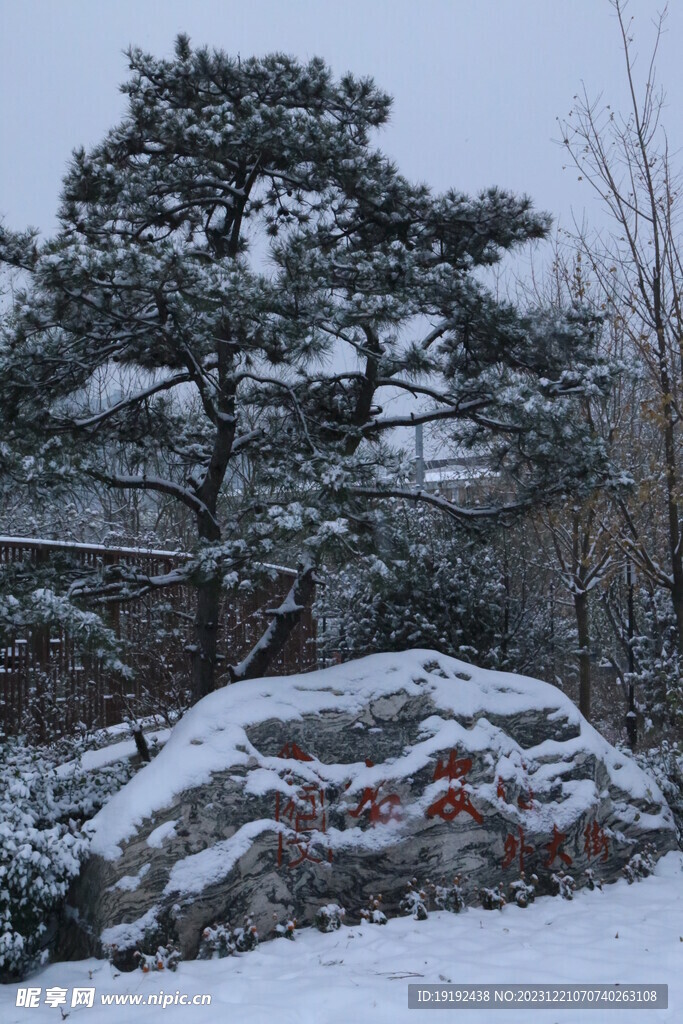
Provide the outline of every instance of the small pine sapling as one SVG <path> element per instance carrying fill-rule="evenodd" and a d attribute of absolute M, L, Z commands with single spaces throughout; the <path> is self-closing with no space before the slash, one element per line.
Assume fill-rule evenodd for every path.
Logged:
<path fill-rule="evenodd" d="M 443 878 L 439 884 L 428 882 L 428 888 L 435 907 L 439 910 L 446 910 L 453 913 L 458 913 L 465 909 L 466 903 L 463 892 L 461 882 L 461 876 L 456 876 L 449 885 Z"/>
<path fill-rule="evenodd" d="M 138 959 L 140 968 L 143 973 L 166 970 L 175 971 L 182 957 L 180 951 L 172 942 L 165 946 L 159 946 L 154 954 L 146 954 L 140 951 L 135 952 L 134 957 Z"/>
<path fill-rule="evenodd" d="M 576 889 L 576 880 L 571 876 L 561 871 L 553 874 L 550 879 L 558 886 L 558 895 L 567 900 L 572 900 Z"/>
<path fill-rule="evenodd" d="M 322 933 L 328 933 L 340 929 L 345 913 L 345 908 L 333 902 L 322 907 L 316 912 L 315 919 L 315 925 Z"/>
<path fill-rule="evenodd" d="M 236 952 L 246 952 L 254 950 L 259 942 L 259 935 L 257 930 L 253 923 L 251 918 L 246 917 L 245 922 L 243 927 L 235 929 L 233 936 Z"/>
<path fill-rule="evenodd" d="M 198 953 L 198 959 L 220 959 L 234 954 L 236 949 L 232 931 L 229 925 L 221 924 L 207 927 L 203 931 Z"/>
<path fill-rule="evenodd" d="M 417 887 L 417 879 L 413 878 L 408 884 L 407 892 L 401 900 L 399 905 L 402 912 L 407 915 L 411 915 L 416 920 L 426 920 L 428 916 L 427 903 L 427 892 L 423 889 Z"/>
<path fill-rule="evenodd" d="M 592 869 L 588 868 L 584 872 L 586 879 L 586 885 L 589 890 L 593 891 L 597 889 L 602 891 L 603 885 L 602 880 L 595 877 Z"/>
<path fill-rule="evenodd" d="M 646 844 L 643 849 L 632 856 L 627 864 L 623 867 L 622 871 L 629 884 L 633 883 L 649 876 L 653 872 L 656 861 L 656 847 L 652 844 Z"/>
<path fill-rule="evenodd" d="M 382 897 L 380 893 L 379 897 L 370 896 L 368 906 L 361 909 L 360 914 L 361 919 L 373 924 L 384 925 L 387 923 L 387 917 L 380 908 L 381 906 Z"/>
<path fill-rule="evenodd" d="M 272 914 L 275 921 L 274 930 L 274 934 L 276 938 L 281 937 L 294 941 L 296 934 L 297 923 L 295 918 L 288 918 L 285 923 L 277 922 L 277 914 Z"/>
<path fill-rule="evenodd" d="M 501 881 L 498 885 L 491 888 L 482 887 L 477 890 L 482 907 L 487 910 L 502 910 L 507 901 L 505 897 L 503 884 Z"/>
<path fill-rule="evenodd" d="M 538 884 L 538 876 L 534 874 L 531 875 L 528 883 L 526 879 L 525 873 L 522 871 L 519 879 L 512 882 L 509 886 L 512 899 L 519 907 L 524 908 L 528 907 L 530 903 L 534 902 L 535 898 L 536 885 Z"/>

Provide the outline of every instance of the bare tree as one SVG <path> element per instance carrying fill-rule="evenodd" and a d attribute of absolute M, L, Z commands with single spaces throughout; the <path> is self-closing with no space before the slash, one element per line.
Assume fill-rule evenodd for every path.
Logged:
<path fill-rule="evenodd" d="M 611 0 L 618 24 L 629 103 L 625 114 L 618 113 L 600 97 L 591 100 L 585 89 L 575 97 L 575 106 L 562 126 L 562 140 L 575 167 L 600 198 L 615 227 L 610 233 L 592 238 L 580 231 L 578 241 L 589 257 L 592 268 L 639 361 L 646 386 L 640 400 L 640 413 L 650 435 L 650 470 L 642 482 L 639 499 L 653 503 L 665 525 L 665 546 L 657 547 L 652 519 L 643 520 L 635 503 L 619 502 L 625 523 L 623 542 L 639 569 L 670 594 L 678 631 L 679 652 L 683 654 L 683 536 L 680 511 L 683 500 L 681 414 L 683 395 L 683 268 L 680 232 L 681 196 L 679 181 L 672 164 L 667 135 L 662 119 L 665 97 L 656 80 L 656 62 L 666 16 L 666 7 L 655 20 L 655 38 L 643 79 L 639 79 L 629 6 L 624 0 Z"/>

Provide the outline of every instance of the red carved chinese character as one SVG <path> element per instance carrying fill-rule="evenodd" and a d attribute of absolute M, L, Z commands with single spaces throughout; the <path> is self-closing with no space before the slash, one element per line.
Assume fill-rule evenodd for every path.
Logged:
<path fill-rule="evenodd" d="M 585 843 L 584 846 L 584 852 L 591 858 L 597 857 L 602 853 L 601 861 L 608 861 L 609 851 L 609 840 L 607 834 L 597 821 L 593 821 L 592 826 L 589 822 L 584 830 Z"/>
<path fill-rule="evenodd" d="M 524 855 L 533 853 L 533 847 L 525 843 L 523 830 L 521 826 L 518 826 L 519 837 L 517 839 L 513 834 L 508 834 L 505 839 L 504 844 L 505 855 L 502 862 L 502 868 L 508 868 L 517 855 L 519 855 L 519 866 L 520 872 L 524 872 Z"/>
<path fill-rule="evenodd" d="M 322 858 L 313 856 L 310 852 L 310 832 L 316 830 L 324 833 L 326 829 L 326 816 L 324 798 L 324 790 L 314 785 L 304 785 L 294 798 L 290 798 L 282 809 L 281 805 L 280 794 L 276 793 L 276 822 L 287 820 L 294 833 L 285 840 L 281 832 L 278 836 L 278 866 L 282 865 L 285 845 L 294 848 L 299 854 L 288 862 L 288 869 L 294 868 L 306 860 L 316 863 L 322 863 Z M 328 860 L 332 860 L 331 849 L 328 853 Z"/>
<path fill-rule="evenodd" d="M 277 755 L 280 758 L 285 758 L 294 759 L 299 761 L 308 762 L 314 760 L 311 756 L 305 752 L 293 741 L 286 743 Z"/>
<path fill-rule="evenodd" d="M 366 787 L 356 808 L 348 813 L 351 817 L 358 818 L 367 810 L 369 811 L 369 820 L 372 825 L 385 824 L 389 821 L 399 817 L 399 809 L 401 805 L 400 797 L 396 794 L 390 794 L 378 801 L 379 786 L 374 789 Z"/>
<path fill-rule="evenodd" d="M 553 863 L 557 856 L 567 865 L 571 865 L 573 861 L 571 857 L 560 849 L 562 844 L 567 837 L 566 834 L 559 831 L 556 825 L 553 825 L 553 837 L 550 843 L 544 845 L 548 852 L 548 858 L 544 863 L 544 867 L 549 868 Z"/>
<path fill-rule="evenodd" d="M 457 750 L 453 749 L 450 753 L 448 761 L 445 766 L 440 758 L 433 776 L 433 781 L 445 777 L 451 780 L 461 779 L 465 777 L 472 767 L 472 760 L 469 758 L 457 758 Z"/>
<path fill-rule="evenodd" d="M 505 801 L 506 799 L 506 795 L 504 782 L 502 778 L 498 775 L 497 782 L 497 787 L 496 789 L 497 797 Z"/>
<path fill-rule="evenodd" d="M 438 816 L 447 821 L 452 821 L 461 811 L 465 811 L 480 825 L 484 819 L 472 804 L 469 794 L 463 787 L 461 780 L 465 778 L 472 766 L 472 760 L 468 758 L 457 758 L 457 750 L 452 750 L 445 766 L 440 759 L 433 775 L 433 781 L 446 777 L 451 783 L 447 792 L 432 803 L 426 812 L 428 817 Z"/>

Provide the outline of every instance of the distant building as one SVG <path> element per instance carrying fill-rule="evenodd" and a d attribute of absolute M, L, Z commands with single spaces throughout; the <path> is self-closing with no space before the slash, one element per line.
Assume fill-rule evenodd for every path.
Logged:
<path fill-rule="evenodd" d="M 423 460 L 421 467 L 417 458 L 411 482 L 427 491 L 436 494 L 457 505 L 470 506 L 478 504 L 485 499 L 492 489 L 496 489 L 499 475 L 487 467 L 483 458 L 477 454 L 457 457 Z"/>

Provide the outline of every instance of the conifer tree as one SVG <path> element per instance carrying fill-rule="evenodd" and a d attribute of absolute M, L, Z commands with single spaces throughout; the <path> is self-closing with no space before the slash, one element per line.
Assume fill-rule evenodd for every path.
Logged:
<path fill-rule="evenodd" d="M 495 264 L 505 252 L 546 236 L 550 219 L 534 212 L 530 200 L 492 188 L 474 199 L 452 190 L 442 195 L 407 181 L 371 140 L 390 114 L 390 98 L 369 79 L 334 76 L 322 60 L 300 61 L 278 54 L 245 60 L 192 46 L 182 35 L 170 60 L 130 50 L 126 114 L 97 146 L 75 152 L 63 185 L 57 236 L 40 246 L 28 235 L 0 237 L 0 254 L 31 277 L 16 307 L 0 360 L 5 460 L 40 486 L 96 485 L 177 503 L 194 522 L 196 549 L 183 569 L 154 579 L 123 569 L 103 585 L 108 595 L 131 596 L 184 579 L 198 591 L 192 686 L 198 699 L 222 680 L 261 675 L 281 648 L 313 590 L 315 567 L 324 546 L 369 530 L 376 503 L 388 497 L 425 502 L 460 520 L 489 517 L 592 486 L 602 447 L 572 411 L 576 395 L 608 386 L 609 372 L 594 355 L 599 322 L 586 309 L 523 311 L 494 297 L 478 272 Z M 423 422 L 447 423 L 460 444 L 474 446 L 507 480 L 505 495 L 473 511 L 402 483 L 398 456 L 386 439 L 395 428 Z M 266 633 L 238 665 L 216 647 L 221 590 L 253 585 L 266 561 L 296 550 L 300 570 L 287 599 L 271 612 Z M 404 396 L 396 416 L 383 412 L 387 396 Z"/>

